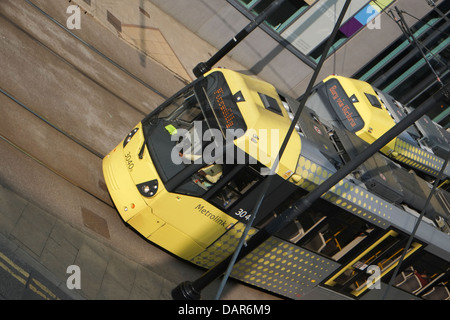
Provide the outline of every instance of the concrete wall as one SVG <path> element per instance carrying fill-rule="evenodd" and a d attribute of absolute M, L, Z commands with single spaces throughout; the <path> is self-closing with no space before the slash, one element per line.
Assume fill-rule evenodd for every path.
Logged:
<path fill-rule="evenodd" d="M 250 72 L 274 84 L 283 91 L 290 93 L 292 87 L 310 74 L 312 69 L 261 29 L 257 29 L 251 34 L 237 47 L 230 53 L 230 57 L 242 64 Z M 226 43 L 250 22 L 246 17 L 226 1 L 222 0 L 173 0 L 169 1 L 161 0 L 149 0 L 173 17 L 199 36 L 217 48 L 221 48 Z"/>
<path fill-rule="evenodd" d="M 208 60 L 218 49 L 198 36 L 173 17 L 167 14 L 154 4 L 147 0 L 72 0 L 72 4 L 77 4 L 85 11 L 113 33 L 137 49 L 139 55 L 139 59 L 144 60 L 144 56 L 148 56 L 176 74 L 180 78 L 187 82 L 192 81 L 195 77 L 192 70 L 199 62 Z M 244 70 L 243 66 L 226 56 L 221 62 L 221 66 L 236 70 Z M 188 20 L 196 23 L 196 18 Z M 185 9 L 190 11 L 190 6 Z M 182 3 L 186 5 L 187 1 Z"/>
<path fill-rule="evenodd" d="M 313 72 L 311 68 L 260 28 L 248 36 L 246 40 L 231 52 L 231 57 L 244 66 L 251 72 L 272 83 L 282 90 L 296 97 L 303 93 Z M 172 16 L 196 34 L 217 48 L 221 47 L 239 31 L 249 23 L 248 19 L 225 0 L 149 0 L 161 9 Z M 321 79 L 330 74 L 335 73 L 346 76 L 351 76 L 402 34 L 400 29 L 384 12 L 381 16 L 381 30 L 365 28 L 352 38 L 333 55 L 327 59 L 319 78 Z M 398 0 L 391 5 L 407 11 L 413 15 L 420 18 L 431 10 L 425 0 Z M 406 15 L 407 22 L 411 25 L 417 21 Z"/>

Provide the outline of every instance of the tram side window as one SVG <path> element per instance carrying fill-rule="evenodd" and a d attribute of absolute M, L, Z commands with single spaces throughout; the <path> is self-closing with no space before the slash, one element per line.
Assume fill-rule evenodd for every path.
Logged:
<path fill-rule="evenodd" d="M 332 204 L 322 201 L 313 205 L 310 209 L 303 213 L 287 226 L 277 233 L 280 238 L 289 241 L 307 249 L 319 253 L 338 262 L 354 249 L 360 246 L 376 228 L 371 224 L 364 220 L 332 205 Z M 301 198 L 305 194 L 300 190 L 293 194 L 276 209 L 272 217 L 262 222 L 260 227 L 266 224 L 275 217 Z"/>
<path fill-rule="evenodd" d="M 247 193 L 260 181 L 262 180 L 262 176 L 259 173 L 257 166 L 244 166 L 238 173 L 234 174 L 232 178 L 210 198 L 210 202 L 221 208 L 226 210 Z"/>
<path fill-rule="evenodd" d="M 296 219 L 276 234 L 281 238 L 285 240 L 289 241 L 293 243 L 298 243 L 302 238 L 307 237 L 308 234 L 314 230 L 316 226 L 320 225 L 322 221 L 326 220 L 326 217 L 321 211 L 313 209 L 303 213 Z"/>
<path fill-rule="evenodd" d="M 357 297 L 366 291 L 373 284 L 369 279 L 373 273 L 368 272 L 369 266 L 377 267 L 380 271 L 380 279 L 396 267 L 403 252 L 407 241 L 407 237 L 398 233 L 394 230 L 390 230 L 377 240 L 348 264 L 342 268 L 328 280 L 324 284 L 340 292 Z M 421 243 L 413 242 L 404 257 L 407 258 L 421 247 Z"/>
<path fill-rule="evenodd" d="M 312 250 L 322 254 L 336 261 L 338 261 L 365 240 L 375 228 L 365 221 L 344 211 L 338 211 L 329 216 L 326 220 L 308 240 L 303 242 L 302 246 L 310 250 Z"/>
<path fill-rule="evenodd" d="M 298 217 L 277 233 L 276 235 L 282 239 L 294 243 L 296 243 L 316 226 L 327 217 L 324 213 L 313 206 L 313 208 L 305 212 Z M 286 199 L 279 204 L 274 211 L 261 219 L 256 221 L 256 228 L 263 228 L 279 215 L 289 208 L 307 194 L 307 192 L 300 188 L 294 192 Z"/>
<path fill-rule="evenodd" d="M 450 263 L 430 253 L 423 251 L 414 259 L 408 263 L 404 263 L 394 281 L 394 286 L 402 290 L 427 300 L 450 300 Z"/>

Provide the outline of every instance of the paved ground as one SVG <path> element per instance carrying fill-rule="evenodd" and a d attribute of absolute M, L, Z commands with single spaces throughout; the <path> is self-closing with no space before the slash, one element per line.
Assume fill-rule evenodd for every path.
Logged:
<path fill-rule="evenodd" d="M 86 1 L 77 1 L 88 10 L 81 15 L 81 30 L 67 30 L 67 7 L 75 2 L 55 0 L 1 0 L 0 5 L 0 106 L 2 113 L 0 126 L 0 299 L 170 299 L 170 292 L 180 281 L 197 279 L 204 271 L 174 257 L 146 241 L 124 225 L 113 207 L 106 190 L 101 171 L 101 158 L 115 146 L 143 116 L 192 79 L 191 69 L 198 61 L 198 54 L 203 61 L 216 50 L 182 27 L 147 1 L 87 1 L 96 7 L 88 7 Z M 270 295 L 231 281 L 223 295 L 223 299 L 274 299 Z M 218 287 L 218 281 L 203 292 L 205 300 L 213 298 Z M 67 280 L 73 285 L 79 283 L 81 289 L 68 290 Z M 155 54 L 154 47 L 164 48 L 168 54 Z M 153 38 L 162 36 L 165 43 L 155 44 Z M 226 60 L 227 66 L 237 65 L 232 61 Z M 79 274 L 70 267 L 79 266 Z M 164 61 L 164 55 L 173 59 Z"/>

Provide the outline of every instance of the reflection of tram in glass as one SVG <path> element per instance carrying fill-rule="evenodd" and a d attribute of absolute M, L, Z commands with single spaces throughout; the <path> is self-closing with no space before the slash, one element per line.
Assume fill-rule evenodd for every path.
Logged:
<path fill-rule="evenodd" d="M 272 164 L 299 103 L 277 92 L 272 85 L 226 69 L 216 69 L 190 84 L 145 118 L 104 160 L 104 173 L 108 188 L 119 213 L 125 222 L 150 241 L 180 257 L 205 268 L 211 268 L 233 252 L 243 231 L 267 170 Z M 290 298 L 325 298 L 334 297 L 370 298 L 378 295 L 371 280 L 381 280 L 381 287 L 389 281 L 431 189 L 431 184 L 440 170 L 449 151 L 449 134 L 428 118 L 424 117 L 326 193 L 307 211 L 236 264 L 232 273 L 233 278 Z M 333 75 L 318 85 L 309 99 L 283 156 L 249 236 L 268 223 L 279 213 L 313 189 L 391 127 L 404 116 L 407 109 L 387 95 L 376 91 L 367 83 Z M 450 166 L 445 169 L 443 182 L 437 190 L 408 250 L 391 293 L 401 298 L 414 296 L 426 299 L 445 299 L 450 297 L 450 218 L 448 185 Z"/>

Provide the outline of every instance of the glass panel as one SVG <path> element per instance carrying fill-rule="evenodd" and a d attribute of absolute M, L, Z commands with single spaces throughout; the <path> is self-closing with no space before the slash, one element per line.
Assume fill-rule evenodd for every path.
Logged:
<path fill-rule="evenodd" d="M 388 68 L 389 65 L 395 65 L 395 62 L 398 62 L 399 58 L 394 60 L 409 44 L 408 40 L 401 41 L 397 40 L 389 49 L 385 51 L 378 57 L 371 62 L 354 76 L 358 78 L 363 81 L 368 81 L 375 77 L 379 77 L 379 73 L 384 69 L 382 68 Z M 415 38 L 420 38 L 430 27 L 437 19 L 433 21 L 429 21 L 429 25 L 425 25 L 414 34 Z"/>
<path fill-rule="evenodd" d="M 304 54 L 308 55 L 327 38 L 328 38 L 332 31 L 345 2 L 345 0 L 324 0 L 317 2 L 304 14 L 298 19 L 288 28 L 284 31 L 281 35 Z M 344 19 L 345 22 L 370 2 L 366 0 L 353 0 L 348 10 Z"/>
<path fill-rule="evenodd" d="M 175 192 L 177 193 L 195 196 L 201 197 L 219 181 L 223 178 L 224 172 L 224 167 L 220 164 L 212 164 L 202 168 L 195 173 L 190 177 L 183 183 L 176 188 Z"/>
<path fill-rule="evenodd" d="M 241 2 L 245 7 L 249 8 L 259 1 L 260 0 L 239 0 L 239 2 Z"/>
<path fill-rule="evenodd" d="M 310 209 L 300 215 L 292 222 L 276 234 L 280 238 L 289 241 L 309 250 L 314 251 L 337 261 L 347 256 L 362 245 L 364 246 L 367 238 L 375 231 L 380 230 L 366 221 L 352 214 L 340 209 L 325 201 L 315 202 Z M 271 215 L 269 215 L 257 224 L 257 228 L 262 228 L 272 220 L 305 195 L 305 191 L 299 190 L 290 196 L 277 207 Z"/>
<path fill-rule="evenodd" d="M 329 280 L 324 284 L 328 285 L 341 292 L 355 296 L 360 295 L 373 284 L 372 280 L 379 280 L 396 266 L 404 250 L 407 238 L 391 230 L 378 240 Z M 408 257 L 421 247 L 421 243 L 413 242 L 405 257 Z M 373 270 L 375 267 L 379 272 L 377 279 L 373 279 L 372 273 L 367 270 Z"/>
<path fill-rule="evenodd" d="M 220 208 L 227 209 L 252 189 L 262 178 L 259 174 L 257 170 L 249 166 L 247 166 L 234 176 L 226 185 L 213 195 L 210 201 L 214 204 Z"/>
<path fill-rule="evenodd" d="M 393 90 L 401 83 L 404 85 L 406 85 L 402 83 L 407 79 L 423 66 L 426 65 L 426 61 L 418 56 L 419 60 L 414 64 L 408 68 L 405 72 L 399 74 L 395 74 L 392 76 L 392 80 L 395 79 L 395 81 L 393 81 L 386 87 L 382 89 L 389 93 L 389 92 Z M 426 58 L 431 59 L 438 55 L 441 51 L 447 48 L 450 44 L 450 37 L 439 44 L 439 45 L 428 53 Z M 435 59 L 430 61 L 430 63 L 434 64 L 433 68 L 437 67 L 438 61 L 437 63 Z"/>
<path fill-rule="evenodd" d="M 237 138 L 245 133 L 247 127 L 238 107 L 235 102 L 224 76 L 221 72 L 214 72 L 201 81 L 196 82 L 174 98 L 164 107 L 151 114 L 142 122 L 147 145 L 159 174 L 165 183 L 181 172 L 191 164 L 212 163 L 217 160 L 210 157 L 217 156 L 211 152 L 216 150 L 225 142 L 216 140 L 226 137 L 226 130 L 233 130 L 233 137 Z M 204 154 L 205 148 L 210 144 L 209 153 Z"/>
<path fill-rule="evenodd" d="M 365 240 L 370 233 L 374 230 L 374 228 L 357 217 L 344 212 L 339 212 L 326 220 L 324 225 L 316 233 L 311 239 L 302 246 L 310 250 L 318 252 L 337 261 L 339 260 Z"/>
<path fill-rule="evenodd" d="M 201 123 L 203 128 L 208 128 L 205 118 L 200 106 L 200 104 L 191 87 L 177 97 L 168 105 L 157 112 L 152 114 L 143 121 L 143 128 L 149 150 L 160 175 L 165 183 L 171 178 L 188 166 L 179 159 L 173 159 L 178 156 L 173 154 L 173 150 L 177 149 L 177 145 L 184 138 L 179 136 L 178 141 L 174 138 L 181 132 L 192 132 L 195 126 L 195 122 Z M 196 145 L 194 150 L 198 149 Z"/>
<path fill-rule="evenodd" d="M 450 264 L 434 255 L 427 252 L 422 252 L 419 256 L 412 261 L 408 263 L 403 264 L 399 272 L 394 281 L 393 285 L 400 289 L 428 300 L 441 300 L 450 299 Z"/>
<path fill-rule="evenodd" d="M 266 23 L 274 29 L 276 30 L 280 30 L 288 23 L 306 9 L 309 5 L 303 1 L 295 0 L 288 0 L 266 20 Z M 262 0 L 254 6 L 253 11 L 256 15 L 260 14 L 274 1 L 270 0 Z"/>

